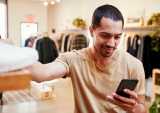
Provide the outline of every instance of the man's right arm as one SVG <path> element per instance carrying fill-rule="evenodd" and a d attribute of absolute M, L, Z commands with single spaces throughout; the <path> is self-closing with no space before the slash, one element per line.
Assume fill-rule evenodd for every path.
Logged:
<path fill-rule="evenodd" d="M 37 63 L 27 68 L 30 72 L 32 76 L 32 80 L 39 82 L 50 80 L 63 77 L 65 75 L 69 72 L 68 71 L 64 64 L 60 62 L 53 62 L 46 64 L 42 64 L 38 62 Z"/>

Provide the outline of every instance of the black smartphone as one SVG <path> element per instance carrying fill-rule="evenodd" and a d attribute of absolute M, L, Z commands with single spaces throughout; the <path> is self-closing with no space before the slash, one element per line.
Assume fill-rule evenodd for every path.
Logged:
<path fill-rule="evenodd" d="M 137 79 L 122 79 L 116 91 L 116 95 L 117 94 L 124 97 L 129 98 L 130 98 L 130 95 L 124 92 L 124 89 L 134 90 L 136 88 L 138 81 Z"/>

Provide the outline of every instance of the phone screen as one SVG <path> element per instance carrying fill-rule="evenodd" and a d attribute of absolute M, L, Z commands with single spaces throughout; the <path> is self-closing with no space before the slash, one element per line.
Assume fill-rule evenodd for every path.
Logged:
<path fill-rule="evenodd" d="M 124 89 L 134 90 L 136 88 L 138 81 L 137 79 L 125 79 L 121 80 L 121 81 L 116 91 L 116 95 L 117 94 L 124 97 L 130 98 L 130 95 L 129 95 L 124 92 Z"/>

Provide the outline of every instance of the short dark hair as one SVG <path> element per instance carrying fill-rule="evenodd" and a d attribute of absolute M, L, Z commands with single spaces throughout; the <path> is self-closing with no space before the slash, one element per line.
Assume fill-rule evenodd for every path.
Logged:
<path fill-rule="evenodd" d="M 119 9 L 112 5 L 106 4 L 107 5 L 103 5 L 95 9 L 95 10 L 92 17 L 92 27 L 95 28 L 98 26 L 99 26 L 100 22 L 103 16 L 104 17 L 109 18 L 115 21 L 117 21 L 121 20 L 122 22 L 122 28 L 124 25 L 124 19 L 122 14 L 119 10 Z"/>

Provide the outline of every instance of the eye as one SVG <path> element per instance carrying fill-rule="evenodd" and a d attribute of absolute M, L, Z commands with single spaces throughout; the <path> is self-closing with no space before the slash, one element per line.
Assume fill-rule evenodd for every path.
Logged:
<path fill-rule="evenodd" d="M 100 37 L 104 38 L 108 38 L 112 37 L 112 34 L 108 33 L 100 33 Z"/>
<path fill-rule="evenodd" d="M 121 38 L 120 37 L 122 36 L 119 35 L 115 36 L 116 41 L 117 40 Z"/>

